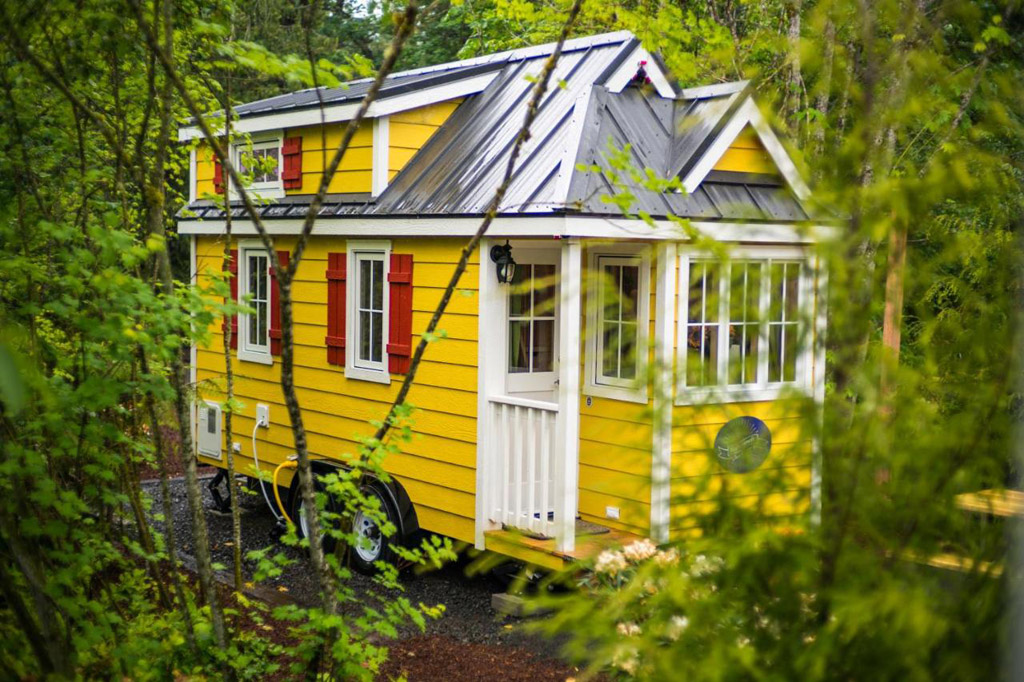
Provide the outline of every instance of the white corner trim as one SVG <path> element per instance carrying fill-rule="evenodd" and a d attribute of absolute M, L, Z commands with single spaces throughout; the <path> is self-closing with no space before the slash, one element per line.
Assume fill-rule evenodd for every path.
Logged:
<path fill-rule="evenodd" d="M 579 239 L 564 240 L 561 249 L 561 282 L 569 284 L 562 287 L 559 317 L 558 368 L 558 416 L 556 424 L 557 444 L 553 467 L 556 538 L 556 549 L 561 552 L 572 552 L 575 547 L 575 520 L 578 510 L 577 496 L 578 491 L 580 374 L 580 347 L 579 340 L 581 317 L 582 249 Z"/>
<path fill-rule="evenodd" d="M 190 274 L 189 283 L 190 287 L 197 287 L 198 283 L 197 264 L 197 236 L 193 235 L 189 238 L 190 252 Z M 190 356 L 189 379 L 192 391 L 197 392 L 197 378 L 198 370 L 197 366 L 198 356 L 197 344 L 194 338 L 190 346 Z M 194 449 L 196 443 L 198 424 L 197 426 L 198 414 L 196 401 L 192 401 L 190 407 L 191 437 Z M 195 156 L 194 149 L 192 155 L 193 160 Z M 190 317 L 196 317 L 193 312 Z"/>
<path fill-rule="evenodd" d="M 389 116 L 381 116 L 373 120 L 373 147 L 372 170 L 372 196 L 377 197 L 387 188 L 389 180 Z"/>
<path fill-rule="evenodd" d="M 797 197 L 803 202 L 810 197 L 810 191 L 800 175 L 793 161 L 755 103 L 752 97 L 748 96 L 733 115 L 711 145 L 683 179 L 683 184 L 687 192 L 692 193 L 703 181 L 748 124 L 754 129 L 769 155 Z"/>
<path fill-rule="evenodd" d="M 588 332 L 585 339 L 584 376 L 583 394 L 603 398 L 646 405 L 649 401 L 647 375 L 648 369 L 650 313 L 649 309 L 651 260 L 649 246 L 635 244 L 610 244 L 592 248 L 588 251 L 587 263 L 589 276 L 585 284 L 588 290 L 586 315 Z M 599 296 L 601 281 L 598 264 L 601 257 L 626 258 L 636 258 L 640 260 L 639 305 L 637 312 L 638 337 L 637 350 L 639 356 L 638 379 L 635 386 L 620 386 L 600 382 L 598 367 L 600 360 L 598 324 Z"/>
<path fill-rule="evenodd" d="M 493 455 L 490 445 L 490 415 L 488 396 L 498 392 L 497 388 L 500 384 L 500 364 L 503 354 L 500 350 L 491 348 L 491 344 L 478 343 L 477 420 L 477 443 L 474 546 L 479 550 L 485 550 L 485 531 L 499 529 L 502 525 L 491 520 L 488 510 L 493 510 L 497 498 L 495 488 L 500 480 L 500 467 Z M 494 269 L 487 257 L 493 242 L 490 238 L 483 238 L 479 245 L 480 262 L 478 279 L 479 287 L 478 306 L 478 338 L 483 339 L 494 330 L 493 325 L 497 319 L 502 297 L 495 279 Z"/>
<path fill-rule="evenodd" d="M 346 255 L 349 286 L 346 287 L 346 336 L 348 340 L 345 347 L 346 359 L 344 373 L 346 379 L 355 379 L 385 384 L 391 384 L 391 377 L 388 371 L 388 361 L 387 345 L 389 341 L 390 295 L 387 279 L 390 271 L 391 240 L 347 240 L 346 245 Z M 357 366 L 356 350 L 358 345 L 357 331 L 358 273 L 356 256 L 361 253 L 381 254 L 383 258 L 384 293 L 383 297 L 381 369 Z"/>
<path fill-rule="evenodd" d="M 644 66 L 651 83 L 660 95 L 665 98 L 673 98 L 677 95 L 667 78 L 649 52 L 643 46 L 638 46 L 622 63 L 604 84 L 610 92 L 619 93 L 627 86 L 640 67 L 642 62 L 646 62 Z"/>
<path fill-rule="evenodd" d="M 813 394 L 817 410 L 816 436 L 813 441 L 811 491 L 811 522 L 816 525 L 821 524 L 822 504 L 822 439 L 824 424 L 824 415 L 826 352 L 825 339 L 827 327 L 827 310 L 828 274 L 822 258 L 819 256 L 814 259 L 814 272 L 815 282 L 813 287 L 815 295 L 813 365 L 814 369 L 812 382 Z"/>
<path fill-rule="evenodd" d="M 677 263 L 676 244 L 668 242 L 658 244 L 657 259 L 657 281 L 656 292 L 654 385 L 651 500 L 651 538 L 660 544 L 670 541 L 671 501 L 671 466 L 674 372 L 675 345 L 674 328 L 677 294 L 675 284 Z"/>

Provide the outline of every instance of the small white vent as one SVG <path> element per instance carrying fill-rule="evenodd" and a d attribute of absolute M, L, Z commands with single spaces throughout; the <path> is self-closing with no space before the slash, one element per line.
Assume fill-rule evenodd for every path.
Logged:
<path fill-rule="evenodd" d="M 221 408 L 217 403 L 203 401 L 198 406 L 197 449 L 200 454 L 219 459 L 222 455 Z"/>

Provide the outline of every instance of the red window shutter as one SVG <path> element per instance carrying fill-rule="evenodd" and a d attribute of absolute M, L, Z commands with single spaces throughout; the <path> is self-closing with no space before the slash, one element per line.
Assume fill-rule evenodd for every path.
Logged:
<path fill-rule="evenodd" d="M 214 160 L 214 172 L 213 181 L 216 194 L 224 194 L 224 177 L 223 167 L 219 159 L 215 157 Z"/>
<path fill-rule="evenodd" d="M 283 159 L 282 168 L 282 179 L 284 189 L 300 189 L 302 185 L 302 136 L 297 136 L 283 139 L 282 152 Z"/>
<path fill-rule="evenodd" d="M 269 273 L 271 280 L 270 305 L 270 326 L 268 332 L 271 355 L 280 357 L 282 350 L 282 327 L 280 293 L 279 287 L 272 266 L 269 266 Z M 285 250 L 276 252 L 282 268 L 288 268 L 290 252 Z"/>
<path fill-rule="evenodd" d="M 389 372 L 400 374 L 408 372 L 411 363 L 412 347 L 412 286 L 413 256 L 409 254 L 392 254 L 390 258 L 390 271 L 388 276 L 389 288 L 389 341 L 386 348 L 388 355 Z"/>
<path fill-rule="evenodd" d="M 327 348 L 327 360 L 329 364 L 344 366 L 345 362 L 346 297 L 347 253 L 329 253 L 326 274 L 328 285 L 327 295 L 328 307 L 327 313 L 328 319 L 328 331 L 325 340 Z"/>
<path fill-rule="evenodd" d="M 224 262 L 223 271 L 230 274 L 229 283 L 231 300 L 238 302 L 238 250 L 230 250 L 230 262 Z M 222 332 L 226 334 L 230 323 L 231 335 L 231 349 L 237 349 L 238 345 L 238 326 L 237 315 L 231 315 L 230 318 L 225 317 L 222 323 Z"/>

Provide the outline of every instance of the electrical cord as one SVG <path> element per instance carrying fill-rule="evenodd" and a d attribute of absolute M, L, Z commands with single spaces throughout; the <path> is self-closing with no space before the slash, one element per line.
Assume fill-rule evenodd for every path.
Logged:
<path fill-rule="evenodd" d="M 256 433 L 261 424 L 258 420 L 252 432 L 252 437 L 253 457 L 258 478 L 263 495 L 267 505 L 274 517 L 279 523 L 283 522 L 283 518 L 277 511 L 271 501 L 265 486 L 265 482 L 262 477 L 257 452 L 256 437 Z"/>

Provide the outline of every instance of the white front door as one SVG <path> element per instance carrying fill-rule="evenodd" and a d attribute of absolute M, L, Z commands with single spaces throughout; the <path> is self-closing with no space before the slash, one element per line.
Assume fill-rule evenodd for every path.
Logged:
<path fill-rule="evenodd" d="M 508 287 L 505 303 L 506 350 L 505 357 L 505 390 L 507 394 L 530 399 L 551 402 L 557 401 L 558 359 L 559 251 L 555 249 L 520 249 L 514 251 L 516 266 L 513 281 Z"/>

